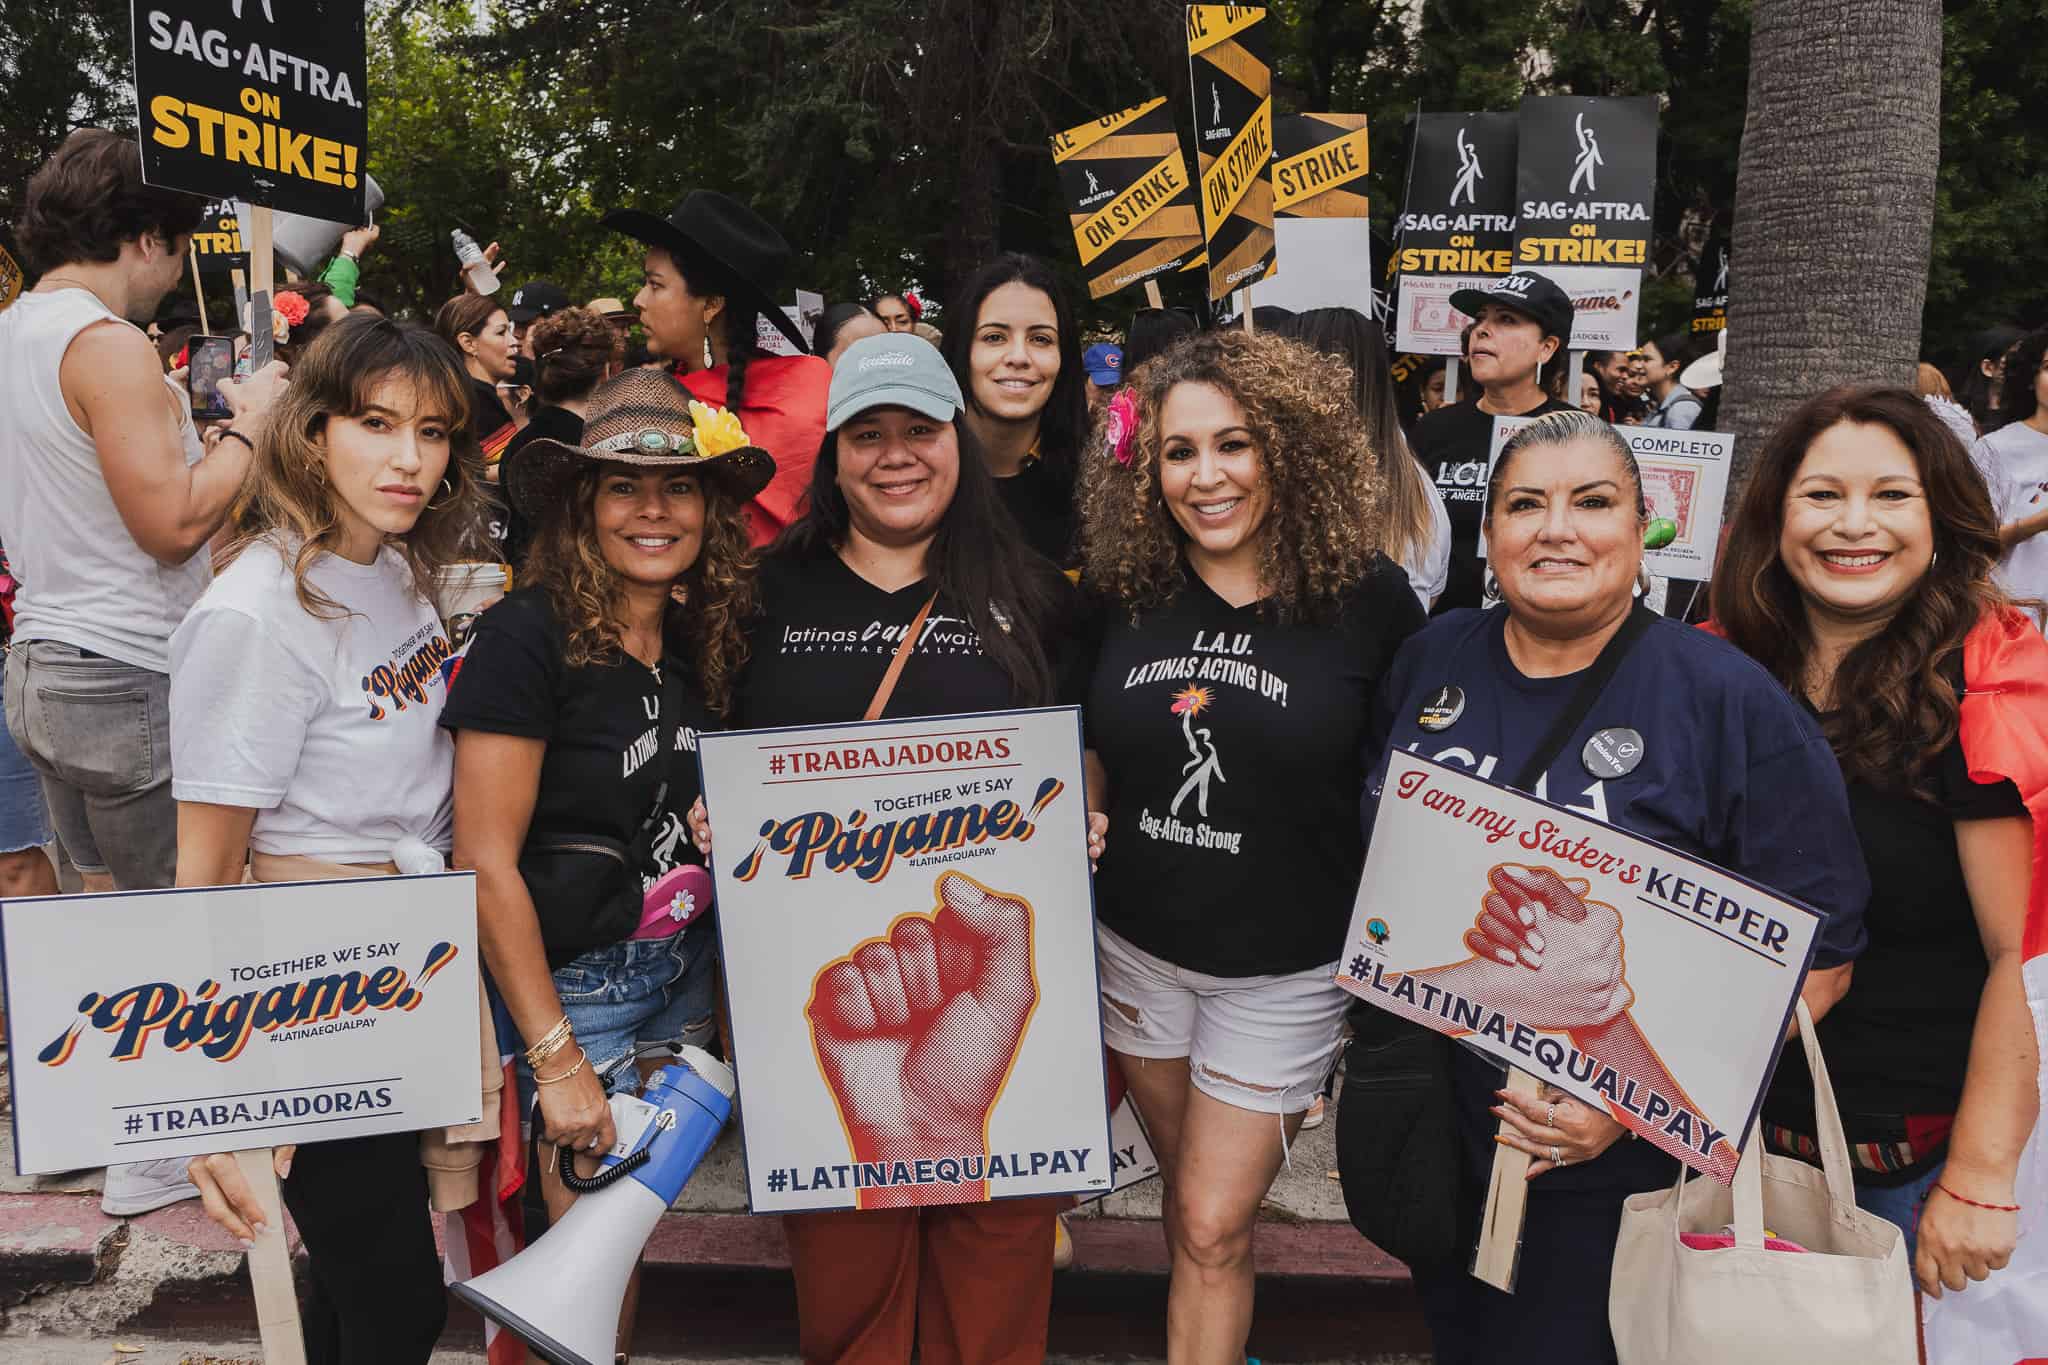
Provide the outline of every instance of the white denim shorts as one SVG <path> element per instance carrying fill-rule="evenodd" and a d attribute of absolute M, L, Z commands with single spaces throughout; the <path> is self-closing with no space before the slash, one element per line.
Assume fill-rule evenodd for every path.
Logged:
<path fill-rule="evenodd" d="M 1248 1111 L 1289 1115 L 1308 1110 L 1328 1075 L 1342 1041 L 1343 1021 L 1351 997 L 1334 984 L 1335 963 L 1291 974 L 1220 978 L 1180 968 L 1139 948 L 1098 923 L 1103 1030 L 1108 1047 L 1129 1057 L 1188 1060 L 1194 1087 L 1215 1100 Z"/>

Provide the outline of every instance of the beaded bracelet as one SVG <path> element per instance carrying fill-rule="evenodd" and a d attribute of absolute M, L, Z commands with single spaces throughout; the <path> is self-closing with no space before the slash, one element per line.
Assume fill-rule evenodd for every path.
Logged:
<path fill-rule="evenodd" d="M 1937 1181 L 1935 1188 L 1957 1202 L 1976 1208 L 1992 1211 L 2015 1213 L 2021 1211 L 2021 1206 L 2016 1204 L 2002 1204 L 1982 1202 L 1962 1196 Z"/>

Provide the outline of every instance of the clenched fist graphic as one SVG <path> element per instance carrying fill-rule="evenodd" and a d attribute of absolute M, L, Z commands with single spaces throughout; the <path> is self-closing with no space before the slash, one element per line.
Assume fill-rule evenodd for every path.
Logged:
<path fill-rule="evenodd" d="M 806 1010 L 819 1063 L 858 1162 L 946 1162 L 978 1177 L 941 1185 L 868 1187 L 858 1190 L 859 1208 L 985 1200 L 988 1121 L 1038 999 L 1032 952 L 1033 911 L 1025 901 L 992 890 L 955 871 L 938 878 L 934 911 L 900 916 L 885 937 L 867 940 L 817 973 Z"/>

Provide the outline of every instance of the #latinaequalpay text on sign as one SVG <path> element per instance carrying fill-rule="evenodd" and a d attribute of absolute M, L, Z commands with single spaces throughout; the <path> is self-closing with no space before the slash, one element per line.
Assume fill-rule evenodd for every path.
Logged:
<path fill-rule="evenodd" d="M 1597 1107 L 1646 1141 L 1727 1183 L 1754 1120 L 1822 924 L 1820 913 L 1723 870 L 1581 815 L 1409 753 L 1391 756 L 1337 982 L 1368 1003 L 1464 1041 Z M 1602 732 L 1616 743 L 1634 732 Z"/>
<path fill-rule="evenodd" d="M 701 735 L 698 750 L 716 842 L 713 859 L 723 960 L 729 985 L 750 1201 L 754 1213 L 960 1203 L 1023 1195 L 1092 1194 L 1110 1190 L 1114 1172 L 1105 1093 L 1077 707 Z"/>
<path fill-rule="evenodd" d="M 474 873 L 446 874 L 47 897 L 0 902 L 17 1173 L 29 1174 L 476 1122 L 482 1116 Z"/>

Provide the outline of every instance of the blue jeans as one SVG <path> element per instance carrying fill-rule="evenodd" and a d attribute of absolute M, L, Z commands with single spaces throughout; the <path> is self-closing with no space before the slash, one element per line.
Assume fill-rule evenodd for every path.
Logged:
<path fill-rule="evenodd" d="M 176 811 L 171 789 L 168 705 L 169 677 L 51 640 L 16 641 L 8 651 L 5 673 L 5 719 L 11 737 L 40 776 L 51 819 L 74 865 L 83 873 L 110 873 L 118 890 L 162 889 L 174 885 L 176 866 Z"/>
<path fill-rule="evenodd" d="M 10 734 L 0 727 L 0 854 L 40 848 L 50 842 L 52 835 L 39 777 Z"/>
<path fill-rule="evenodd" d="M 1856 1172 L 1856 1194 L 1859 1207 L 1896 1225 L 1903 1231 L 1909 1272 L 1917 1246 L 1917 1226 L 1926 1198 L 1940 1179 L 1945 1163 L 1938 1163 L 1925 1174 L 1906 1184 L 1886 1187 L 1866 1184 L 1861 1172 Z"/>
<path fill-rule="evenodd" d="M 580 1047 L 588 1054 L 590 1067 L 601 1071 L 639 1046 L 669 1043 L 706 1047 L 716 1036 L 714 976 L 717 942 L 714 918 L 706 914 L 674 936 L 655 940 L 629 940 L 589 951 L 553 972 L 555 985 Z M 521 1114 L 531 1114 L 537 1088 L 522 1054 L 516 1062 Z M 608 1091 L 638 1092 L 639 1076 L 631 1065 L 622 1067 L 608 1085 Z"/>

